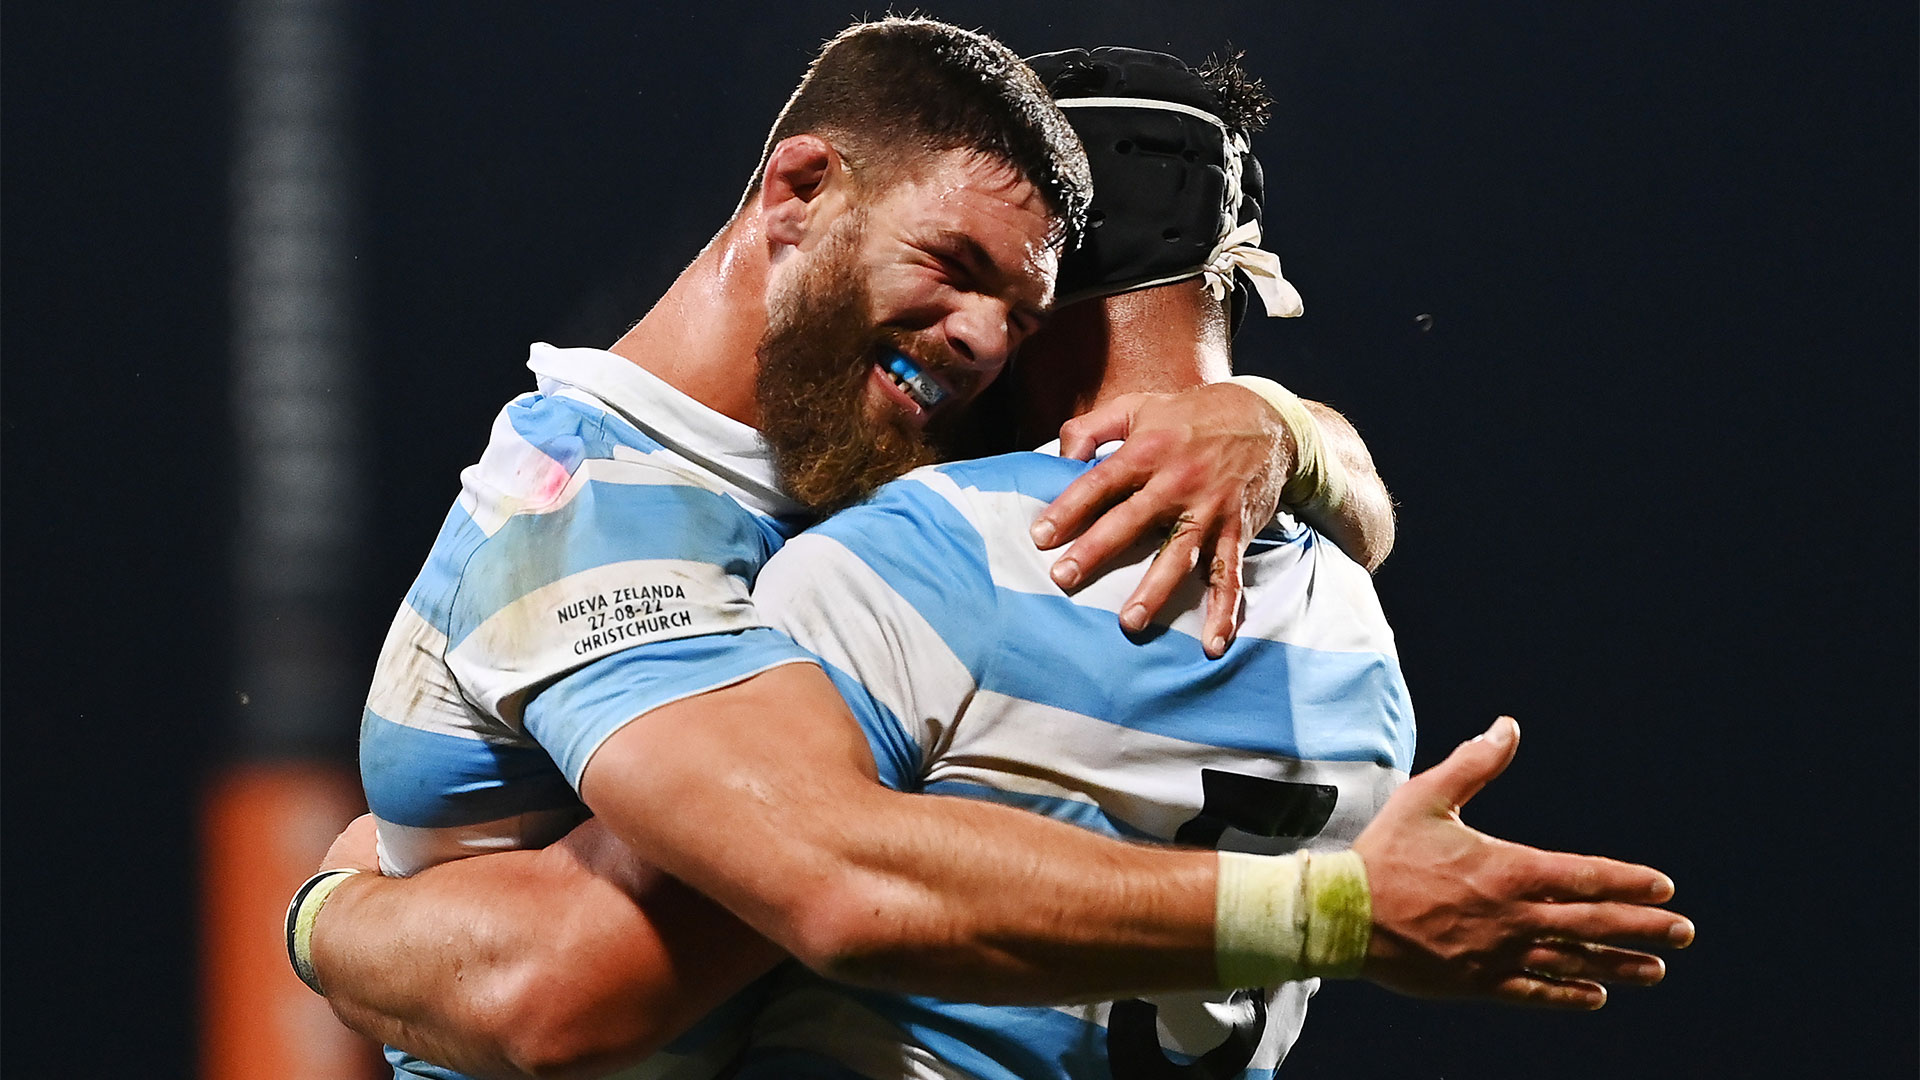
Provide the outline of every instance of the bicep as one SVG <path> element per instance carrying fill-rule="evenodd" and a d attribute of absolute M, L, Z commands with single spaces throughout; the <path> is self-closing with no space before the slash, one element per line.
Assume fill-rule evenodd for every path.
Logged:
<path fill-rule="evenodd" d="M 584 800 L 625 840 L 641 839 L 640 850 L 677 873 L 671 855 L 655 856 L 655 846 L 674 852 L 693 844 L 680 838 L 695 833 L 702 842 L 727 845 L 738 831 L 765 832 L 779 816 L 796 816 L 822 792 L 855 783 L 872 786 L 877 772 L 857 722 L 830 679 L 814 664 L 787 664 L 708 692 L 655 708 L 631 720 L 607 738 L 587 763 L 579 786 Z"/>
<path fill-rule="evenodd" d="M 647 857 L 782 942 L 803 931 L 793 921 L 808 895 L 830 890 L 839 872 L 834 837 L 839 823 L 862 814 L 882 789 L 865 736 L 832 683 L 818 666 L 797 664 L 778 667 L 727 687 L 651 710 L 613 733 L 587 764 L 580 788 L 584 800 L 618 835 Z"/>

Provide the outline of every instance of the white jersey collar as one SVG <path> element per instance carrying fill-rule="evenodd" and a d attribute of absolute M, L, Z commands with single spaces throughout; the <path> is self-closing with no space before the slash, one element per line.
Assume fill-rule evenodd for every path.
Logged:
<path fill-rule="evenodd" d="M 777 481 L 771 448 L 756 429 L 709 408 L 642 367 L 617 354 L 594 348 L 559 348 L 540 341 L 531 346 L 527 367 L 537 375 L 542 393 L 553 393 L 562 384 L 588 392 L 659 443 L 731 484 L 760 511 L 780 518 L 806 514 L 802 507 L 784 494 Z"/>

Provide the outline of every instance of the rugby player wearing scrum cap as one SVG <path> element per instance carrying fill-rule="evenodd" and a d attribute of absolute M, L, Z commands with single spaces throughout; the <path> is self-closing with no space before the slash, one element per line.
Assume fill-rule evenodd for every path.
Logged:
<path fill-rule="evenodd" d="M 1413 758 L 1414 720 L 1389 631 L 1365 568 L 1287 513 L 1249 545 L 1245 622 L 1223 661 L 1201 661 L 1199 589 L 1176 594 L 1172 616 L 1133 636 L 1110 625 L 1154 551 L 1136 546 L 1123 567 L 1070 595 L 1050 586 L 1044 560 L 1025 541 L 1025 524 L 1086 466 L 1038 452 L 921 469 L 792 543 L 770 563 L 755 595 L 799 641 L 862 687 L 848 698 L 867 727 L 883 777 L 904 789 L 1005 802 L 1116 838 L 1221 848 L 1216 934 L 1221 989 L 1055 1007 L 963 1003 L 849 986 L 789 967 L 759 1021 L 740 1078 L 1139 1080 L 1173 1075 L 1270 1077 L 1299 1034 L 1316 976 L 1366 977 L 1408 993 L 1466 992 L 1590 1007 L 1605 999 L 1599 981 L 1654 982 L 1660 962 L 1646 953 L 1559 940 L 1588 937 L 1597 923 L 1563 934 L 1545 906 L 1504 906 L 1501 922 L 1478 923 L 1432 886 L 1433 864 L 1465 842 L 1491 863 L 1519 855 L 1446 817 L 1511 760 L 1518 730 L 1508 718 L 1400 792 Z M 1256 304 L 1277 317 L 1301 314 L 1302 301 L 1259 240 L 1264 183 L 1247 141 L 1265 119 L 1266 95 L 1229 59 L 1196 72 L 1166 54 L 1108 48 L 1030 58 L 1086 146 L 1095 186 L 1087 242 L 1061 260 L 1062 309 L 1013 378 L 1007 398 L 1033 432 L 1131 393 L 1177 391 L 1230 378 L 1229 325 Z M 1407 929 L 1433 918 L 1486 949 L 1477 981 L 1410 957 Z M 1372 472 L 1365 455 L 1341 464 L 1303 443 L 1307 471 Z M 1577 878 L 1566 877 L 1532 898 L 1574 899 Z M 829 614 L 834 596 L 858 600 L 865 620 Z M 1619 908 L 1619 931 L 1652 909 Z M 1416 840 L 1408 820 L 1445 825 Z"/>

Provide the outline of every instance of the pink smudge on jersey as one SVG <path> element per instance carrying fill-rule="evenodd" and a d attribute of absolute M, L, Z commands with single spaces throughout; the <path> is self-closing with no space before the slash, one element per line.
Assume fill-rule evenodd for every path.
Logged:
<path fill-rule="evenodd" d="M 517 472 L 517 479 L 524 481 L 527 501 L 533 505 L 544 505 L 554 500 L 566 486 L 572 475 L 559 462 L 537 451 L 531 455 Z"/>

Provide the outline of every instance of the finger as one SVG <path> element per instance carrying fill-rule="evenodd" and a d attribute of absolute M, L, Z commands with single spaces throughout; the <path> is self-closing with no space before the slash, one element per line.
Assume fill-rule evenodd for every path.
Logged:
<path fill-rule="evenodd" d="M 1209 584 L 1206 603 L 1206 614 L 1202 640 L 1207 656 L 1216 659 L 1223 655 L 1234 637 L 1240 617 L 1240 603 L 1242 588 L 1242 561 L 1244 550 L 1239 529 L 1223 529 L 1214 542 L 1208 578 Z"/>
<path fill-rule="evenodd" d="M 1142 630 L 1164 606 L 1173 593 L 1191 574 L 1198 562 L 1202 546 L 1201 534 L 1190 518 L 1184 515 L 1175 520 L 1167 541 L 1153 559 L 1142 579 L 1122 606 L 1120 618 L 1122 626 L 1130 632 Z M 1091 531 L 1074 546 L 1076 550 L 1093 538 L 1095 532 Z"/>
<path fill-rule="evenodd" d="M 1535 899 L 1558 901 L 1622 901 L 1636 903 L 1662 903 L 1674 897 L 1674 884 L 1668 876 L 1653 868 L 1602 857 L 1538 851 L 1536 857 L 1526 869 L 1527 879 L 1521 884 L 1525 894 Z"/>
<path fill-rule="evenodd" d="M 1151 468 L 1135 456 L 1119 453 L 1091 468 L 1078 477 L 1047 507 L 1038 515 L 1030 528 L 1030 535 L 1040 550 L 1050 549 L 1078 535 L 1104 510 L 1119 503 L 1144 486 L 1152 477 Z"/>
<path fill-rule="evenodd" d="M 1590 1011 L 1603 1007 L 1607 1000 L 1607 991 L 1601 984 L 1579 980 L 1563 980 L 1522 972 L 1508 977 L 1494 986 L 1492 994 L 1496 999 L 1511 1004 L 1567 1010 Z"/>
<path fill-rule="evenodd" d="M 1084 461 L 1090 459 L 1098 447 L 1104 443 L 1125 438 L 1130 430 L 1133 413 L 1138 406 L 1143 395 L 1126 393 L 1065 422 L 1060 429 L 1061 456 Z"/>
<path fill-rule="evenodd" d="M 1421 774 L 1413 781 L 1431 789 L 1431 794 L 1456 810 L 1463 806 L 1489 782 L 1503 772 L 1515 755 L 1519 738 L 1518 724 L 1512 718 L 1502 716 L 1481 735 L 1459 745 L 1444 761 Z"/>
<path fill-rule="evenodd" d="M 1184 517 L 1181 507 L 1164 492 L 1170 484 L 1142 472 L 1139 480 L 1146 484 L 1107 509 L 1091 522 L 1055 564 L 1053 580 L 1063 588 L 1072 588 L 1085 581 L 1118 556 L 1146 539 L 1164 543 L 1163 527 Z M 1183 555 L 1187 570 L 1191 569 L 1196 558 Z"/>
<path fill-rule="evenodd" d="M 371 813 L 356 817 L 330 845 L 322 860 L 320 869 L 345 869 L 378 870 L 377 837 L 377 821 Z"/>
<path fill-rule="evenodd" d="M 1582 903 L 1543 903 L 1530 905 L 1526 917 L 1528 923 L 1543 936 L 1581 940 L 1586 942 L 1685 948 L 1694 941 L 1695 929 L 1689 919 L 1664 909 L 1617 902 Z"/>
<path fill-rule="evenodd" d="M 1524 970 L 1561 979 L 1648 986 L 1655 985 L 1663 979 L 1666 971 L 1664 961 L 1652 954 L 1591 943 L 1555 940 L 1537 942 L 1520 958 Z"/>

